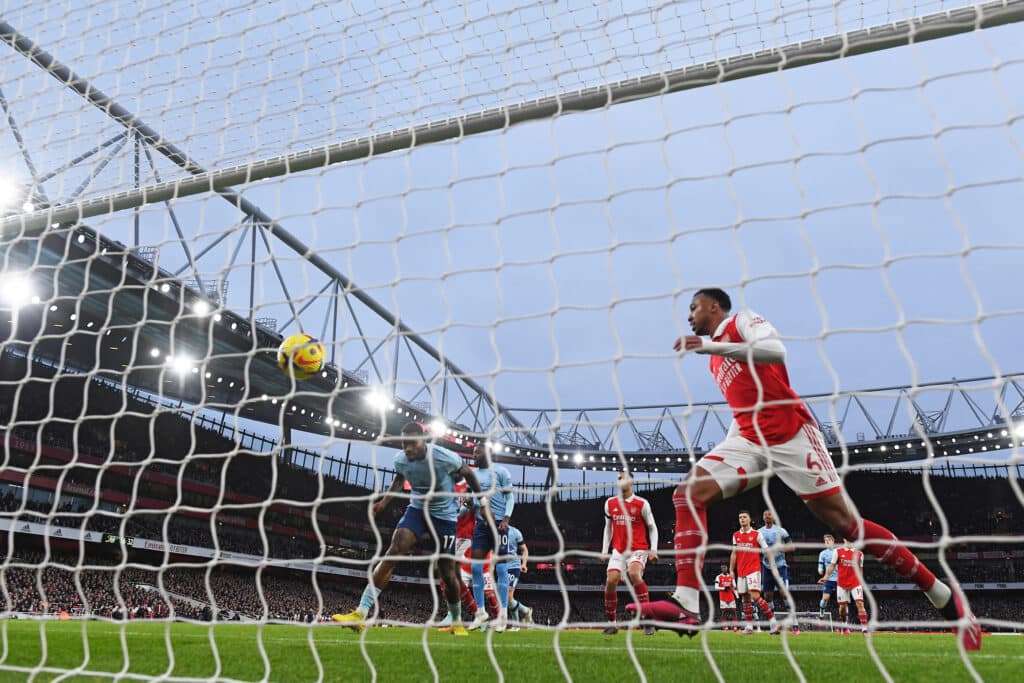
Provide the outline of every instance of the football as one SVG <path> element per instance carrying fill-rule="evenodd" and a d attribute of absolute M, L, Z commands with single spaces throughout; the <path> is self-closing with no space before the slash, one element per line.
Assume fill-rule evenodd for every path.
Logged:
<path fill-rule="evenodd" d="M 302 333 L 290 336 L 283 341 L 278 350 L 277 359 L 281 369 L 295 379 L 302 380 L 310 377 L 321 371 L 324 366 L 326 357 L 324 346 L 320 341 L 308 334 Z"/>

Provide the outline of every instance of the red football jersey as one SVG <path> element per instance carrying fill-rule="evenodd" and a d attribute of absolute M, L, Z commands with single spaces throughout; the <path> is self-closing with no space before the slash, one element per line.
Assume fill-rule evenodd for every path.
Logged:
<path fill-rule="evenodd" d="M 733 582 L 731 575 L 727 574 L 719 574 L 715 580 L 715 587 L 719 592 L 720 601 L 725 602 L 735 602 L 735 598 Z"/>
<path fill-rule="evenodd" d="M 471 510 L 459 516 L 457 521 L 456 538 L 472 538 L 475 530 L 475 525 L 476 521 L 474 512 Z M 465 494 L 468 490 L 468 486 L 464 481 L 455 485 L 456 492 Z"/>
<path fill-rule="evenodd" d="M 733 545 L 736 552 L 736 575 L 741 578 L 761 571 L 760 535 L 756 529 L 751 528 L 748 532 L 736 531 L 733 535 Z"/>
<path fill-rule="evenodd" d="M 861 580 L 858 574 L 857 568 L 863 566 L 863 553 L 857 549 L 843 547 L 836 550 L 836 555 L 838 571 L 837 585 L 845 590 L 849 590 L 861 585 Z"/>
<path fill-rule="evenodd" d="M 618 497 L 609 498 L 605 504 L 605 516 L 612 524 L 611 548 L 621 553 L 627 553 L 639 550 L 649 550 L 652 542 L 657 543 L 656 537 L 648 540 L 648 527 L 655 528 L 650 505 L 647 499 L 634 495 L 621 501 Z M 609 549 L 605 548 L 604 553 Z"/>
<path fill-rule="evenodd" d="M 751 364 L 712 354 L 710 361 L 710 370 L 724 397 L 732 410 L 742 436 L 749 441 L 771 445 L 784 443 L 792 439 L 805 423 L 814 422 L 812 415 L 790 385 L 785 364 Z M 728 319 L 713 338 L 714 342 L 741 343 L 777 336 L 774 328 L 759 315 L 749 312 L 742 312 Z M 764 406 L 754 412 L 759 399 L 764 403 L 778 403 Z"/>

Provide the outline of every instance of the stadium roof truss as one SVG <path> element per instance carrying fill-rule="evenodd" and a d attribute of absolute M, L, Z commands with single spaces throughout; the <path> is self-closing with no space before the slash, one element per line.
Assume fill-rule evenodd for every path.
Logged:
<path fill-rule="evenodd" d="M 370 388 L 360 393 L 371 409 L 394 412 L 376 431 L 396 433 L 404 417 L 430 420 L 432 415 L 448 416 L 446 428 L 458 433 L 493 434 L 497 439 L 527 432 L 485 388 L 334 266 L 248 198 L 228 186 L 214 191 L 242 215 L 201 248 L 191 245 L 171 199 L 162 202 L 176 234 L 180 253 L 175 259 L 171 249 L 148 246 L 141 231 L 139 210 L 134 211 L 133 243 L 123 256 L 149 262 L 154 268 L 147 274 L 141 265 L 140 277 L 192 290 L 180 296 L 218 308 L 226 303 L 230 272 L 237 272 L 240 255 L 247 270 L 247 309 L 236 307 L 237 321 L 261 332 L 261 349 L 272 350 L 287 335 L 308 331 L 326 344 L 332 369 L 329 374 L 345 387 Z M 25 193 L 26 209 L 55 212 L 78 201 L 111 161 L 123 153 L 133 154 L 134 189 L 141 189 L 144 176 L 163 183 L 157 159 L 167 160 L 194 177 L 208 171 L 165 137 L 8 23 L 0 21 L 0 39 L 107 117 L 117 130 L 107 139 L 52 170 L 40 172 L 6 97 L 0 90 L 0 104 L 33 183 Z M 256 272 L 259 252 L 271 266 L 291 315 L 284 321 L 258 316 Z M 312 294 L 291 292 L 279 261 L 284 254 L 297 255 L 315 268 L 321 278 Z M 45 185 L 87 162 L 93 166 L 67 196 L 50 199 Z M 233 242 L 229 259 L 216 278 L 203 278 L 199 262 L 219 247 L 224 250 Z M 51 224 L 55 227 L 87 229 L 75 220 Z M 346 370 L 337 370 L 338 352 L 344 345 Z M 330 433 L 330 426 L 302 424 L 294 426 Z M 329 418 L 328 406 L 318 405 L 309 411 Z M 260 385 L 260 395 L 274 393 L 273 382 Z M 261 355 L 253 365 L 269 365 L 267 354 Z M 260 367 L 261 380 L 268 380 L 271 373 Z M 314 321 L 311 309 L 316 305 L 321 313 Z M 159 264 L 176 262 L 165 270 Z M 218 407 L 231 410 L 230 402 Z"/>

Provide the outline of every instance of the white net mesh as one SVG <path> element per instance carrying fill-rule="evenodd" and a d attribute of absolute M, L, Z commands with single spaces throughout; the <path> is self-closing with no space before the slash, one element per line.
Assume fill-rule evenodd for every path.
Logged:
<path fill-rule="evenodd" d="M 606 626 L 602 503 L 615 492 L 615 472 L 628 465 L 654 511 L 662 555 L 644 574 L 654 600 L 674 591 L 672 486 L 725 436 L 732 417 L 703 361 L 670 353 L 696 289 L 716 284 L 775 323 L 787 347 L 789 375 L 816 418 L 847 489 L 865 516 L 891 527 L 940 576 L 960 581 L 988 630 L 1020 629 L 1023 496 L 1017 481 L 1024 393 L 1016 342 L 1024 310 L 1008 281 L 1024 247 L 1019 232 L 1024 56 L 1020 3 L 864 2 L 598 3 L 453 3 L 241 4 L 9 3 L 0 24 L 4 129 L 0 139 L 3 272 L 0 276 L 0 412 L 5 458 L 0 474 L 2 670 L 13 676 L 80 674 L 108 678 L 279 680 L 476 676 L 583 679 L 625 666 L 642 679 L 672 676 L 681 657 L 706 679 L 741 680 L 757 669 L 810 680 L 829 672 L 814 656 L 832 644 L 786 636 L 749 661 L 715 631 L 728 626 L 713 589 L 740 507 L 773 510 L 791 534 L 791 605 L 776 594 L 775 606 L 809 631 L 841 629 L 834 603 L 821 607 L 817 568 L 823 526 L 776 480 L 711 510 L 701 608 L 709 628 L 691 645 L 661 636 L 642 641 L 621 610 L 639 591 L 620 586 L 617 641 L 596 640 Z M 432 628 L 447 614 L 436 545 L 421 544 L 368 612 L 374 627 L 356 636 L 329 621 L 356 608 L 406 504 L 403 499 L 375 517 L 370 507 L 394 481 L 395 436 L 413 420 L 469 463 L 474 444 L 489 442 L 516 489 L 513 519 L 530 550 L 510 614 L 525 631 L 457 639 Z M 1016 656 L 972 660 L 949 639 L 944 651 L 877 638 L 847 653 L 860 675 L 899 679 L 927 653 L 960 675 L 1000 679 Z M 869 557 L 864 576 L 870 632 L 948 629 L 912 585 Z M 280 342 L 300 332 L 323 341 L 327 363 L 308 379 L 294 380 L 277 367 Z"/>

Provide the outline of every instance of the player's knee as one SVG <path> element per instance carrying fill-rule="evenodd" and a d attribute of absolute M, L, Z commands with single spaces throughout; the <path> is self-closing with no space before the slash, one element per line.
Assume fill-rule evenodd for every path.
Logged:
<path fill-rule="evenodd" d="M 689 476 L 675 488 L 673 495 L 673 503 L 677 506 L 684 503 L 697 507 L 705 507 L 722 493 L 717 484 L 704 469 L 696 468 L 697 476 Z"/>

